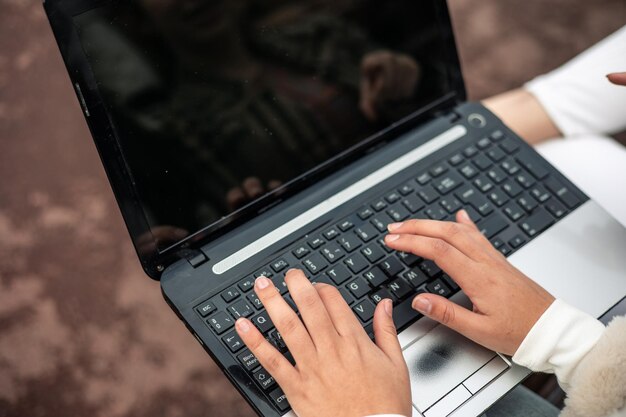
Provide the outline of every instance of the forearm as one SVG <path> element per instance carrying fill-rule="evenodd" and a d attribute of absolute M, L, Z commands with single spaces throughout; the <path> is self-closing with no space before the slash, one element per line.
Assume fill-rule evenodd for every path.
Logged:
<path fill-rule="evenodd" d="M 537 144 L 549 139 L 562 136 L 559 130 L 538 100 L 529 92 L 523 89 L 515 89 L 483 100 L 483 104 L 506 124 L 511 129 L 530 144 Z"/>

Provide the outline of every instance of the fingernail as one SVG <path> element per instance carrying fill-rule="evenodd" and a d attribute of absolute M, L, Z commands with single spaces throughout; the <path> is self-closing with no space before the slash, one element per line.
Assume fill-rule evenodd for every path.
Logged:
<path fill-rule="evenodd" d="M 394 234 L 390 234 L 385 237 L 386 242 L 392 242 L 398 240 L 400 237 L 400 235 Z"/>
<path fill-rule="evenodd" d="M 383 306 L 386 313 L 389 317 L 392 317 L 393 309 L 393 304 L 391 299 L 386 299 L 382 301 L 384 304 Z"/>
<path fill-rule="evenodd" d="M 413 308 L 425 315 L 429 315 L 431 311 L 432 306 L 429 300 L 425 298 L 417 296 L 414 300 L 412 304 Z"/>
<path fill-rule="evenodd" d="M 236 321 L 236 326 L 238 330 L 244 333 L 248 332 L 250 330 L 251 326 L 248 320 L 244 319 L 245 318 L 241 318 Z"/>
<path fill-rule="evenodd" d="M 469 215 L 466 210 L 463 209 L 459 211 L 459 217 L 464 220 L 467 221 L 471 221 Z"/>
<path fill-rule="evenodd" d="M 258 277 L 255 282 L 255 286 L 259 289 L 264 289 L 270 286 L 270 280 L 267 278 L 263 276 L 260 277 Z"/>
<path fill-rule="evenodd" d="M 392 223 L 387 225 L 388 230 L 391 231 L 395 230 L 399 228 L 404 224 L 400 222 L 401 223 Z"/>

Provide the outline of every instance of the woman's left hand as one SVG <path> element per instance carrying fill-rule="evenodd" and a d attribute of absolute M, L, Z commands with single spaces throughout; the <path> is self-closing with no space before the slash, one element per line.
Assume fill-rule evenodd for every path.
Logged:
<path fill-rule="evenodd" d="M 299 310 L 302 320 L 298 316 L 281 296 L 271 280 L 261 276 L 255 283 L 255 290 L 294 358 L 296 366 L 292 365 L 260 332 L 248 319 L 240 318 L 235 324 L 240 337 L 266 370 L 274 377 L 285 393 L 290 404 L 299 417 L 334 417 L 338 416 L 357 417 L 379 414 L 398 414 L 406 416 L 412 416 L 411 398 L 408 372 L 398 340 L 392 317 L 392 302 L 388 299 L 381 301 L 376 308 L 374 315 L 374 328 L 376 344 L 371 341 L 360 323 L 337 289 L 327 284 L 311 284 L 301 270 L 291 270 L 286 275 L 285 280 L 291 295 Z"/>

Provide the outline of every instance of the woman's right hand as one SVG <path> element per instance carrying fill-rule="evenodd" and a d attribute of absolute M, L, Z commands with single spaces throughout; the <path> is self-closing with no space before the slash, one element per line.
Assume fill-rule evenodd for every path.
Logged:
<path fill-rule="evenodd" d="M 457 222 L 444 222 L 429 220 L 412 220 L 388 225 L 390 234 L 385 237 L 385 243 L 393 249 L 414 254 L 432 260 L 455 280 L 474 305 L 473 312 L 441 296 L 426 293 L 418 295 L 413 302 L 413 307 L 425 315 L 445 325 L 487 348 L 512 356 L 533 326 L 554 300 L 553 296 L 509 263 L 503 255 L 493 247 L 470 219 L 466 212 L 462 210 L 457 215 Z"/>

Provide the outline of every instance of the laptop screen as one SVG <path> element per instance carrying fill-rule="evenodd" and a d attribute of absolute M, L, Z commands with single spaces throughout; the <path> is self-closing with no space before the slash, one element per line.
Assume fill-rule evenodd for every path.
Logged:
<path fill-rule="evenodd" d="M 331 0 L 133 0 L 112 2 L 74 17 L 74 23 L 115 132 L 146 220 L 160 251 L 203 229 L 219 226 L 274 202 L 304 175 L 450 92 L 449 42 L 441 28 L 436 9 L 441 0 Z"/>

